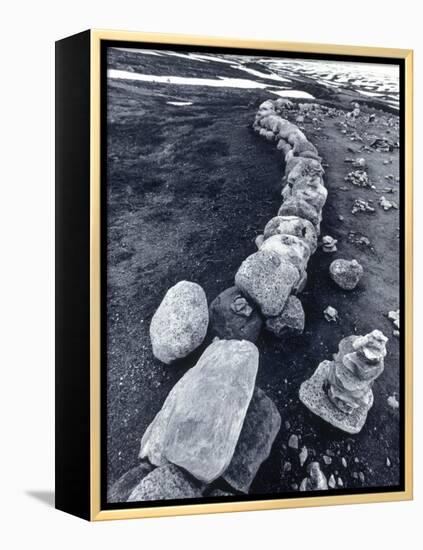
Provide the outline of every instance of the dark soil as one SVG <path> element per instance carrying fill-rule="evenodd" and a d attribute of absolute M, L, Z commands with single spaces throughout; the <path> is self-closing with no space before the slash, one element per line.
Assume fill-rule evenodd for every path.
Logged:
<path fill-rule="evenodd" d="M 108 83 L 108 150 L 107 175 L 108 213 L 107 249 L 108 277 L 107 348 L 108 424 L 107 437 L 108 485 L 136 464 L 141 436 L 163 403 L 170 390 L 187 369 L 193 365 L 210 339 L 192 356 L 172 366 L 162 365 L 152 354 L 149 333 L 150 320 L 167 290 L 182 279 L 197 282 L 203 287 L 210 302 L 223 290 L 233 285 L 234 275 L 242 261 L 256 250 L 254 240 L 279 207 L 284 163 L 275 146 L 254 133 L 251 127 L 259 103 L 272 96 L 268 91 L 142 83 L 114 80 Z M 368 144 L 372 135 L 398 141 L 398 117 L 363 105 L 362 115 L 344 135 L 336 117 L 304 124 L 304 131 L 327 163 L 325 180 L 329 193 L 323 212 L 322 233 L 338 239 L 338 253 L 326 254 L 319 248 L 308 263 L 308 284 L 301 297 L 306 314 L 306 330 L 301 337 L 282 342 L 263 332 L 259 340 L 260 362 L 257 384 L 273 399 L 282 416 L 282 426 L 269 458 L 262 466 L 250 491 L 256 494 L 288 492 L 305 477 L 307 463 L 301 468 L 297 451 L 287 448 L 288 437 L 295 432 L 328 477 L 333 473 L 349 488 L 398 485 L 400 473 L 399 413 L 387 404 L 388 395 L 399 394 L 399 340 L 392 336 L 392 325 L 385 315 L 399 306 L 399 210 L 382 211 L 377 202 L 382 194 L 399 203 L 399 149 L 390 152 L 362 151 L 362 141 L 351 141 L 354 130 Z M 298 399 L 298 388 L 323 359 L 330 359 L 340 339 L 351 334 L 365 334 L 378 327 L 390 338 L 384 372 L 374 385 L 375 402 L 362 433 L 349 437 L 308 412 Z M 342 291 L 329 279 L 328 266 L 336 258 L 356 259 L 364 266 L 364 276 L 355 292 Z M 344 182 L 344 176 L 353 168 L 343 160 L 347 157 L 364 157 L 369 162 L 368 174 L 376 189 L 363 189 Z M 373 199 L 376 212 L 351 214 L 352 204 L 356 198 Z M 328 323 L 322 313 L 329 304 L 339 310 L 339 323 Z M 172 59 L 173 74 L 187 75 L 185 59 Z M 198 63 L 203 76 L 216 77 L 207 64 Z M 192 106 L 170 106 L 166 101 L 192 101 Z M 333 464 L 325 466 L 322 457 L 329 449 Z M 284 461 L 292 462 L 292 471 L 283 475 Z M 118 56 L 113 67 L 129 69 Z M 360 235 L 369 238 L 370 245 L 358 244 Z M 376 114 L 375 122 L 367 122 L 370 111 Z M 350 110 L 348 96 L 341 105 Z M 347 469 L 341 465 L 341 457 L 347 458 Z M 162 74 L 171 74 L 169 65 Z M 386 195 L 385 188 L 394 190 Z"/>

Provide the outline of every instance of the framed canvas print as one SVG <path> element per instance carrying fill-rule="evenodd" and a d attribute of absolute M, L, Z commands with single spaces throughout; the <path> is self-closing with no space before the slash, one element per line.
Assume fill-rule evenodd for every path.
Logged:
<path fill-rule="evenodd" d="M 406 50 L 257 41 L 90 30 L 56 42 L 56 507 L 85 519 L 99 520 L 412 499 L 412 51 Z"/>

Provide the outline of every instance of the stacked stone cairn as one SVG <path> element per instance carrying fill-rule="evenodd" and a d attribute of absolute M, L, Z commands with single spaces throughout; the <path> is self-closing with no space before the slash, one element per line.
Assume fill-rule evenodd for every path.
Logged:
<path fill-rule="evenodd" d="M 355 434 L 360 432 L 366 420 L 368 412 L 373 404 L 373 396 L 372 387 L 374 380 L 380 376 L 384 369 L 384 358 L 386 354 L 386 344 L 388 340 L 381 331 L 375 330 L 364 336 L 357 336 L 353 335 L 342 339 L 339 344 L 339 350 L 332 361 L 326 360 L 320 364 L 310 379 L 306 380 L 301 386 L 299 394 L 300 399 L 307 408 L 334 426 L 350 434 Z"/>

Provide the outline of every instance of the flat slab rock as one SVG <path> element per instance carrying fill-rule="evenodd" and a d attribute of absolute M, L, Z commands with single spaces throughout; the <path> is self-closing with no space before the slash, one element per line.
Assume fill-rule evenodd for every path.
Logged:
<path fill-rule="evenodd" d="M 126 502 L 129 496 L 133 490 L 142 480 L 145 477 L 151 472 L 154 467 L 147 462 L 141 462 L 141 463 L 128 471 L 124 474 L 109 488 L 107 498 L 108 503 Z"/>
<path fill-rule="evenodd" d="M 253 393 L 258 366 L 259 354 L 255 345 L 245 340 L 220 340 L 211 344 L 204 352 L 195 366 L 184 375 L 169 393 L 161 410 L 147 429 L 141 441 L 140 458 L 148 457 L 150 462 L 158 466 L 170 462 L 181 467 L 203 482 L 209 483 L 221 476 L 231 462 Z"/>
<path fill-rule="evenodd" d="M 244 424 L 231 462 L 228 468 L 222 476 L 224 480 L 234 488 L 241 492 L 248 493 L 251 485 L 262 463 L 267 459 L 270 454 L 273 443 L 280 429 L 281 423 L 281 417 L 274 403 L 260 388 L 256 388 L 245 418 Z"/>
<path fill-rule="evenodd" d="M 128 497 L 127 502 L 150 501 L 157 501 L 173 499 L 190 498 L 198 498 L 202 496 L 202 489 L 204 488 L 179 468 L 172 464 L 168 464 L 155 469 L 149 474 L 136 486 Z"/>
<path fill-rule="evenodd" d="M 320 364 L 310 379 L 306 380 L 300 387 L 299 396 L 300 400 L 309 410 L 337 428 L 351 434 L 359 433 L 363 427 L 367 418 L 367 414 L 373 404 L 373 394 L 371 391 L 371 398 L 368 406 L 362 406 L 356 409 L 350 414 L 345 413 L 340 410 L 330 401 L 325 392 L 324 388 L 332 362 L 327 360 Z"/>

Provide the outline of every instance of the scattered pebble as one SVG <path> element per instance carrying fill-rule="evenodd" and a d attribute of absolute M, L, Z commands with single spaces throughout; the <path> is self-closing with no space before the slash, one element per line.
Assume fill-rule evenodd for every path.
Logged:
<path fill-rule="evenodd" d="M 292 434 L 289 439 L 288 443 L 288 447 L 294 449 L 298 449 L 299 443 L 298 436 L 294 434 Z"/>
<path fill-rule="evenodd" d="M 365 478 L 364 473 L 360 471 L 359 474 L 359 478 L 362 484 L 363 483 L 365 482 Z"/>
<path fill-rule="evenodd" d="M 359 158 L 354 161 L 353 162 L 353 167 L 358 168 L 364 169 L 366 166 L 366 160 L 363 158 Z"/>
<path fill-rule="evenodd" d="M 388 397 L 387 402 L 390 407 L 394 409 L 398 409 L 399 407 L 399 403 L 397 399 L 395 394 L 392 394 L 394 395 Z"/>
<path fill-rule="evenodd" d="M 290 462 L 288 461 L 286 461 L 283 466 L 283 472 L 286 473 L 290 472 L 292 468 L 292 466 Z"/>
<path fill-rule="evenodd" d="M 345 458 L 343 456 L 341 460 L 341 461 L 344 468 L 347 468 L 347 462 Z"/>
<path fill-rule="evenodd" d="M 337 322 L 338 320 L 338 311 L 334 308 L 332 306 L 328 306 L 323 312 L 326 320 L 329 322 Z"/>
<path fill-rule="evenodd" d="M 379 200 L 379 205 L 386 211 L 392 209 L 390 208 L 398 209 L 398 206 L 396 202 L 391 200 L 392 201 L 387 200 L 383 195 Z"/>
<path fill-rule="evenodd" d="M 300 453 L 299 454 L 299 458 L 301 467 L 303 466 L 306 461 L 308 457 L 308 450 L 306 446 L 303 446 Z"/>
<path fill-rule="evenodd" d="M 329 235 L 322 237 L 323 251 L 327 253 L 332 253 L 337 251 L 337 249 L 336 245 L 338 241 Z"/>
<path fill-rule="evenodd" d="M 323 460 L 326 465 L 330 465 L 332 462 L 332 458 L 326 455 L 323 455 Z"/>
<path fill-rule="evenodd" d="M 350 183 L 355 186 L 360 187 L 370 187 L 369 178 L 367 172 L 364 170 L 358 169 L 347 174 L 344 179 L 345 181 Z"/>
<path fill-rule="evenodd" d="M 339 487 L 343 487 L 344 485 L 342 478 L 338 477 L 337 482 L 337 483 Z"/>
<path fill-rule="evenodd" d="M 386 459 L 386 466 L 389 467 L 391 466 L 391 461 L 388 456 Z"/>
<path fill-rule="evenodd" d="M 336 488 L 336 482 L 335 478 L 333 474 L 331 474 L 331 475 L 328 482 L 329 487 L 333 489 Z"/>
<path fill-rule="evenodd" d="M 363 199 L 358 199 L 354 201 L 353 206 L 351 212 L 352 214 L 356 214 L 358 212 L 366 212 L 373 213 L 375 212 L 375 208 L 369 203 L 372 201 L 366 201 Z"/>

